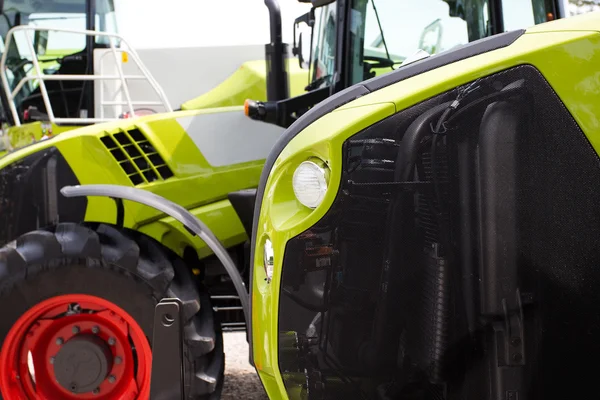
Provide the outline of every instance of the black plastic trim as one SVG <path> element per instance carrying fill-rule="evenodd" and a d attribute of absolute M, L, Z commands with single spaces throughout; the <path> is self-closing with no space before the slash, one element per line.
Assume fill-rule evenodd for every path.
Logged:
<path fill-rule="evenodd" d="M 59 222 L 71 222 L 83 220 L 87 209 L 87 199 L 65 199 L 59 196 L 58 188 L 67 185 L 78 185 L 79 182 L 73 170 L 64 157 L 56 147 L 48 147 L 26 156 L 0 169 L 0 244 L 5 244 L 28 232 L 45 227 L 52 226 Z"/>
<path fill-rule="evenodd" d="M 464 59 L 509 46 L 525 33 L 525 30 L 516 30 L 481 39 L 451 50 L 435 55 L 400 68 L 393 72 L 360 83 L 339 92 L 314 106 L 291 125 L 276 142 L 267 158 L 262 171 L 257 191 L 252 230 L 252 243 L 256 243 L 256 236 L 260 211 L 268 177 L 276 160 L 289 142 L 308 126 L 326 114 L 360 97 L 411 77 Z M 250 362 L 253 366 L 252 335 L 247 335 L 250 349 Z M 252 294 L 253 276 L 253 263 L 251 261 L 249 289 Z M 255 254 L 255 246 L 252 246 L 250 260 L 254 260 Z M 248 332 L 252 330 L 252 322 L 249 318 L 247 322 Z M 252 296 L 250 296 L 250 307 L 252 306 L 251 302 Z"/>
<path fill-rule="evenodd" d="M 240 220 L 248 236 L 251 237 L 252 235 L 253 220 L 254 208 L 256 199 L 257 189 L 255 188 L 229 193 L 228 198 Z"/>
<path fill-rule="evenodd" d="M 526 30 L 516 30 L 487 37 L 435 55 L 400 68 L 393 72 L 377 77 L 373 78 L 362 83 L 370 92 L 376 91 L 385 87 L 420 74 L 426 72 L 472 57 L 509 46 L 524 34 Z"/>

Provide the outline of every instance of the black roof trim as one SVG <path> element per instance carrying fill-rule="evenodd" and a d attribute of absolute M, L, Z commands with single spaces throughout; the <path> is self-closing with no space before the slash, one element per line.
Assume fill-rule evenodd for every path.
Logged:
<path fill-rule="evenodd" d="M 509 46 L 525 33 L 525 30 L 516 30 L 491 36 L 475 41 L 469 43 L 457 48 L 451 49 L 397 69 L 396 71 L 377 77 L 371 79 L 362 83 L 370 92 L 376 91 L 385 87 L 428 71 L 456 62 L 488 52 Z"/>

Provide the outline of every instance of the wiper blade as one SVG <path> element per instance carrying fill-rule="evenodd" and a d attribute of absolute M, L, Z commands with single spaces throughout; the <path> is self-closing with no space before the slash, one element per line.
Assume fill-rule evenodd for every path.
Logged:
<path fill-rule="evenodd" d="M 319 78 L 318 78 L 310 83 L 305 87 L 305 91 L 311 91 L 321 86 L 321 85 L 332 77 L 332 75 L 325 75 Z"/>

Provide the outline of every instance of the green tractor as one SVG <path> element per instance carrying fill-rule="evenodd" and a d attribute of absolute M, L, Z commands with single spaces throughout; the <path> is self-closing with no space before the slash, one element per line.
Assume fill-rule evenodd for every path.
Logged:
<path fill-rule="evenodd" d="M 54 102 L 68 103 L 60 86 L 50 94 L 42 76 L 38 49 L 48 39 L 39 34 L 27 42 L 39 87 L 20 85 L 40 95 L 24 99 L 37 101 L 36 105 L 17 101 L 18 84 L 35 80 L 24 77 L 2 94 L 15 138 L 32 123 L 42 129 L 65 127 L 64 133 L 16 147 L 0 158 L 0 248 L 0 391 L 6 400 L 48 398 L 159 399 L 163 398 L 218 399 L 223 381 L 224 362 L 222 330 L 251 323 L 252 358 L 271 397 L 302 396 L 321 378 L 325 398 L 339 386 L 350 388 L 351 396 L 374 389 L 358 363 L 339 376 L 312 359 L 301 331 L 277 321 L 280 314 L 293 318 L 296 309 L 277 311 L 288 295 L 308 307 L 297 315 L 304 322 L 318 306 L 301 298 L 325 292 L 314 285 L 307 293 L 291 293 L 316 277 L 312 272 L 332 271 L 340 251 L 310 230 L 301 237 L 303 248 L 292 256 L 309 269 L 293 269 L 299 281 L 280 293 L 282 253 L 287 241 L 293 244 L 298 227 L 310 228 L 335 189 L 322 187 L 323 178 L 309 173 L 323 170 L 326 184 L 340 180 L 340 170 L 319 162 L 338 152 L 338 141 L 322 142 L 353 120 L 352 127 L 367 127 L 370 120 L 364 109 L 346 104 L 345 120 L 321 133 L 311 122 L 362 95 L 368 100 L 365 78 L 380 75 L 374 82 L 388 82 L 430 60 L 416 61 L 426 54 L 411 55 L 424 46 L 433 53 L 476 41 L 430 59 L 446 59 L 494 44 L 506 26 L 534 24 L 565 15 L 559 3 L 533 0 L 524 18 L 521 6 L 479 0 L 435 1 L 425 9 L 410 2 L 361 0 L 313 1 L 314 9 L 296 21 L 312 30 L 306 59 L 306 37 L 292 48 L 302 62 L 308 58 L 311 80 L 304 95 L 289 98 L 285 47 L 281 40 L 281 22 L 277 1 L 265 0 L 271 15 L 272 41 L 267 47 L 267 100 L 247 103 L 247 114 L 264 122 L 248 119 L 238 107 L 224 109 L 178 110 L 163 112 L 139 116 L 127 91 L 117 100 L 107 100 L 92 85 L 79 87 L 77 108 L 63 107 L 73 115 L 54 113 Z M 292 189 L 292 173 L 307 155 L 311 159 L 297 175 L 301 186 L 318 190 L 299 199 Z M 363 142 L 366 149 L 397 150 L 388 139 Z M 291 152 L 287 143 L 299 132 L 313 132 Z M 91 113 L 100 105 L 112 110 L 111 120 L 103 123 L 101 114 Z M 303 364 L 278 364 L 280 349 Z M 358 310 L 342 309 L 337 317 L 361 315 L 358 304 L 343 298 Z M 122 82 L 128 73 L 116 61 L 116 80 Z M 384 173 L 391 167 L 384 160 L 372 170 Z M 240 312 L 236 318 L 216 312 L 221 308 Z M 156 305 L 168 310 L 155 322 L 154 312 Z M 326 365 L 347 365 L 323 355 Z M 369 223 L 368 208 L 355 210 Z M 106 54 L 119 53 L 108 39 Z M 367 288 L 353 300 L 370 299 Z M 386 102 L 371 106 L 392 113 Z M 347 379 L 365 386 L 359 392 Z M 406 11 L 423 10 L 418 18 Z M 281 155 L 292 162 L 274 162 Z M 353 262 L 368 262 L 355 254 Z M 319 349 L 329 343 L 317 341 Z M 164 351 L 172 344 L 176 352 Z M 323 326 L 316 319 L 311 326 Z"/>

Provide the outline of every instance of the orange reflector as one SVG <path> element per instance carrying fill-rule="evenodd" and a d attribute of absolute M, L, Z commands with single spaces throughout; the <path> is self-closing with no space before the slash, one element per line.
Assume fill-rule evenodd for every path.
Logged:
<path fill-rule="evenodd" d="M 127 63 L 128 61 L 128 53 L 124 51 L 120 54 L 122 54 L 122 61 L 123 63 Z"/>
<path fill-rule="evenodd" d="M 250 100 L 248 99 L 246 99 L 244 105 L 244 112 L 246 116 L 249 116 L 249 106 Z"/>

